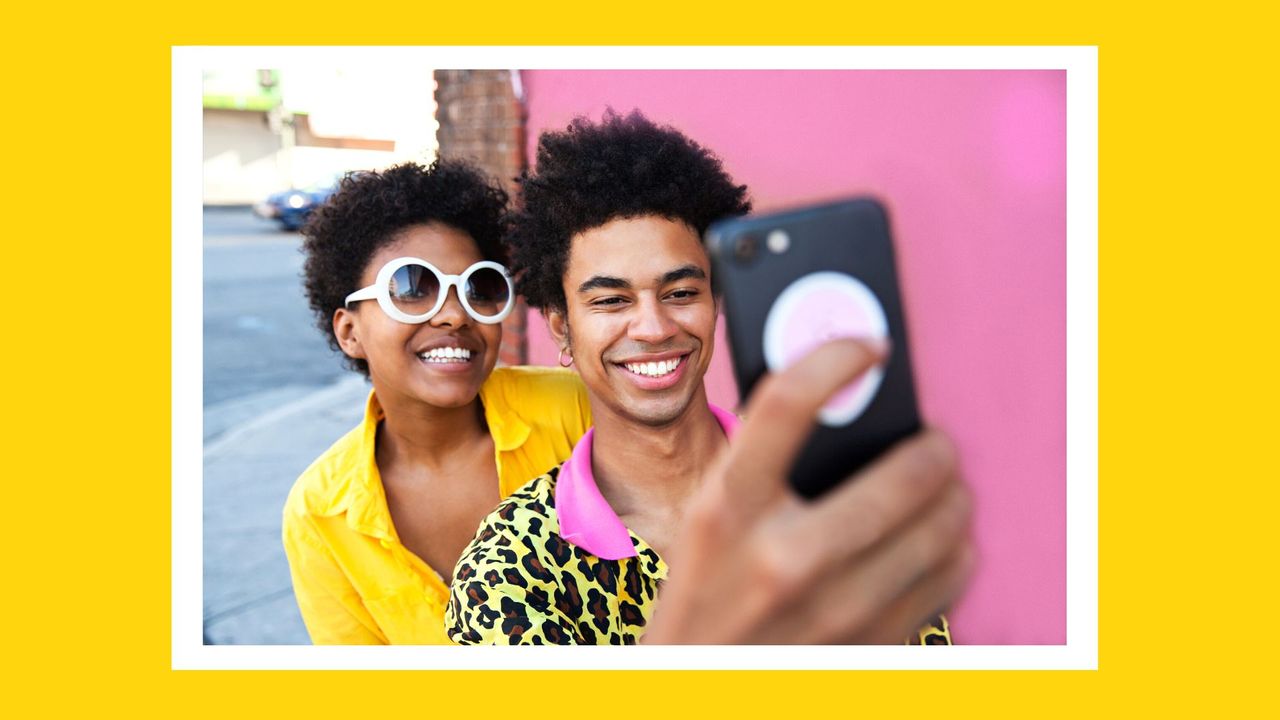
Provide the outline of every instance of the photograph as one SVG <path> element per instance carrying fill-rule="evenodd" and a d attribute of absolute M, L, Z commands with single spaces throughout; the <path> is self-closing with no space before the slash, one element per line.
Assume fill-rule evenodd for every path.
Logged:
<path fill-rule="evenodd" d="M 1065 646 L 1068 642 L 1068 69 L 1014 67 L 699 69 L 449 69 L 442 54 L 262 53 L 245 48 L 223 58 L 206 52 L 187 61 L 200 67 L 200 345 L 199 646 L 518 645 L 880 646 L 898 665 L 968 646 Z M 1096 483 L 1096 468 L 1079 467 L 1079 483 Z"/>

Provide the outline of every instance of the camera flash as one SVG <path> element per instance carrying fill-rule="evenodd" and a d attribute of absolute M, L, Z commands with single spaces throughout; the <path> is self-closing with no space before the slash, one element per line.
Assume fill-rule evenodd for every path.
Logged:
<path fill-rule="evenodd" d="M 784 252 L 789 248 L 790 242 L 789 237 L 785 231 L 779 229 L 769 233 L 766 239 L 766 244 L 769 250 L 775 254 L 780 254 Z"/>

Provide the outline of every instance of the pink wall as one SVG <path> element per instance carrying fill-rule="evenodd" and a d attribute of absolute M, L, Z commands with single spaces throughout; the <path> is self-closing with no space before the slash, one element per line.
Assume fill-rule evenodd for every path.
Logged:
<path fill-rule="evenodd" d="M 607 105 L 623 113 L 637 107 L 656 121 L 672 124 L 719 154 L 735 179 L 748 185 L 758 210 L 855 193 L 872 193 L 888 203 L 895 231 L 922 408 L 928 421 L 949 431 L 960 448 L 964 472 L 977 497 L 976 531 L 982 563 L 964 601 L 951 614 L 957 641 L 972 644 L 1065 643 L 1065 76 L 1064 72 L 958 71 L 526 71 L 522 74 L 529 113 L 530 158 L 540 130 L 563 127 L 575 114 L 598 118 Z M 723 337 L 707 383 L 712 400 L 733 407 L 736 397 Z M 530 361 L 551 365 L 556 355 L 539 317 L 532 317 L 530 333 Z"/>

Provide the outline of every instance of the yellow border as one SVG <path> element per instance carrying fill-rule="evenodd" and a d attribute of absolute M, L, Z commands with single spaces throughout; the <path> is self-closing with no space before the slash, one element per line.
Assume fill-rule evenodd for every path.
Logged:
<path fill-rule="evenodd" d="M 236 1 L 142 10 L 101 3 L 83 8 L 28 5 L 9 12 L 3 48 L 7 95 L 23 98 L 21 109 L 5 109 L 6 173 L 8 308 L 19 320 L 7 333 L 5 488 L 7 686 L 42 716 L 147 709 L 174 715 L 363 717 L 395 713 L 480 715 L 658 713 L 677 708 L 718 716 L 744 711 L 786 717 L 896 713 L 982 716 L 1232 714 L 1254 706 L 1271 683 L 1270 608 L 1262 608 L 1274 565 L 1253 556 L 1274 543 L 1275 461 L 1254 464 L 1274 432 L 1275 374 L 1275 126 L 1272 22 L 1227 5 L 1131 9 L 1116 3 L 1027 4 L 887 3 L 841 10 L 793 4 L 708 8 L 692 3 L 597 3 L 575 13 L 557 6 L 404 3 L 402 9 L 326 1 L 289 5 Z M 1041 673 L 342 673 L 173 672 L 169 670 L 169 47 L 174 44 L 563 44 L 1095 44 L 1100 46 L 1101 538 L 1100 672 Z"/>

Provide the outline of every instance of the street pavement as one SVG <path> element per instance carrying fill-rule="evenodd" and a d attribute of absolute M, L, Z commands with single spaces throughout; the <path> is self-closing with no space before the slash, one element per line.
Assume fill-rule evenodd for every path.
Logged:
<path fill-rule="evenodd" d="M 362 377 L 353 375 L 339 382 L 275 406 L 258 408 L 262 411 L 250 420 L 236 424 L 204 448 L 204 624 L 206 644 L 296 644 L 309 642 L 292 593 L 287 563 L 281 544 L 281 510 L 294 479 L 330 444 L 360 422 L 368 387 Z"/>
<path fill-rule="evenodd" d="M 256 219 L 244 208 L 206 208 L 204 234 L 203 530 L 204 632 L 206 644 L 295 644 L 309 642 L 293 597 L 287 564 L 281 544 L 281 511 L 294 479 L 328 446 L 360 421 L 368 386 L 361 376 L 343 369 L 339 358 L 315 327 L 302 291 L 300 237 Z"/>

